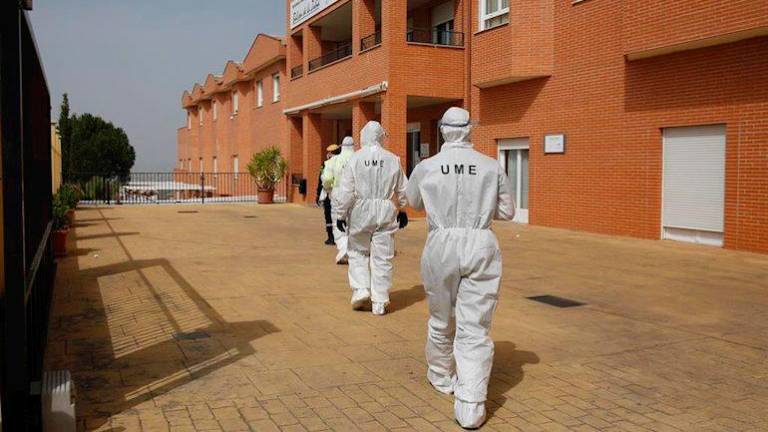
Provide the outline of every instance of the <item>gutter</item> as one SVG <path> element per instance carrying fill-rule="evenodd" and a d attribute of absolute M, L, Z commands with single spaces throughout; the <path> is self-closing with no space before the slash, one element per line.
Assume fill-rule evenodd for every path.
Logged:
<path fill-rule="evenodd" d="M 294 115 L 299 113 L 304 110 L 309 110 L 348 101 L 354 99 L 361 98 L 386 91 L 388 87 L 388 81 L 382 81 L 381 83 L 359 90 L 352 92 L 319 100 L 303 105 L 282 110 L 284 115 Z"/>

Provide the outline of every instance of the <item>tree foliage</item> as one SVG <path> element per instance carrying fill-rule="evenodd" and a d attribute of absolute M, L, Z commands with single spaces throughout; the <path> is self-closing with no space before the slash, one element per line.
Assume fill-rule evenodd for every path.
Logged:
<path fill-rule="evenodd" d="M 122 181 L 126 181 L 135 161 L 135 151 L 123 129 L 116 126 L 98 116 L 87 114 L 74 115 L 69 118 L 69 125 L 71 129 L 71 161 L 72 173 L 76 180 L 85 180 L 94 175 L 110 177 L 117 177 Z"/>
<path fill-rule="evenodd" d="M 58 123 L 58 128 L 60 137 L 62 164 L 62 175 L 65 182 L 70 180 L 72 171 L 71 158 L 71 135 L 70 112 L 69 102 L 67 93 L 64 93 L 62 99 Z"/>

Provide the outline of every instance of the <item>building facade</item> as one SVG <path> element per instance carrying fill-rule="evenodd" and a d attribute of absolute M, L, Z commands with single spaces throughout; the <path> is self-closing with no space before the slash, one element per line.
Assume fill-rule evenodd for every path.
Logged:
<path fill-rule="evenodd" d="M 380 120 L 388 133 L 387 146 L 400 156 L 404 168 L 409 171 L 420 160 L 438 152 L 441 144 L 436 122 L 448 106 L 467 107 L 476 123 L 473 140 L 477 149 L 499 159 L 515 184 L 519 222 L 652 239 L 666 238 L 768 253 L 768 1 L 737 3 L 720 0 L 700 0 L 633 2 L 614 0 L 448 0 L 292 0 L 286 2 L 285 80 L 281 129 L 293 177 L 315 182 L 326 145 L 349 133 L 356 137 L 367 120 Z M 294 192 L 294 200 L 314 200 L 312 186 L 304 197 Z M 200 103 L 186 104 L 192 113 Z"/>

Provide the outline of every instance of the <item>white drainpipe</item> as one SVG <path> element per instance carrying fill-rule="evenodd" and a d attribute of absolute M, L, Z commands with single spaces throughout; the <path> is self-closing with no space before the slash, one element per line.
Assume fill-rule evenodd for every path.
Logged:
<path fill-rule="evenodd" d="M 294 115 L 299 113 L 304 110 L 309 110 L 344 102 L 351 100 L 368 96 L 386 91 L 388 86 L 387 80 L 380 83 L 363 89 L 348 93 L 323 99 L 299 106 L 290 108 L 283 110 L 284 115 Z"/>

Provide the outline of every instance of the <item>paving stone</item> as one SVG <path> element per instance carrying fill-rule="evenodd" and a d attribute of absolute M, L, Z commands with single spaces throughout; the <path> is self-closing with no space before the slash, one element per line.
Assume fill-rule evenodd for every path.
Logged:
<path fill-rule="evenodd" d="M 99 255 L 67 256 L 58 262 L 45 369 L 71 369 L 78 393 L 78 427 L 83 430 L 273 430 L 429 430 L 456 431 L 452 397 L 436 393 L 425 379 L 424 344 L 427 314 L 418 260 L 426 237 L 423 219 L 397 234 L 398 251 L 391 295 L 394 307 L 385 318 L 350 310 L 346 268 L 332 264 L 333 249 L 323 246 L 318 210 L 299 206 L 215 205 L 184 207 L 199 210 L 194 219 L 179 217 L 176 206 L 80 208 L 77 216 L 90 222 L 71 230 L 72 247 L 99 250 Z M 504 257 L 504 280 L 492 332 L 496 354 L 489 390 L 487 431 L 731 431 L 768 429 L 768 384 L 764 379 L 768 326 L 764 321 L 767 256 L 665 242 L 637 240 L 513 224 L 494 225 Z M 549 293 L 587 302 L 586 306 L 564 310 L 532 302 L 524 297 Z M 258 214 L 258 224 L 244 223 L 245 214 Z M 110 235 L 123 232 L 137 232 L 132 236 Z"/>

